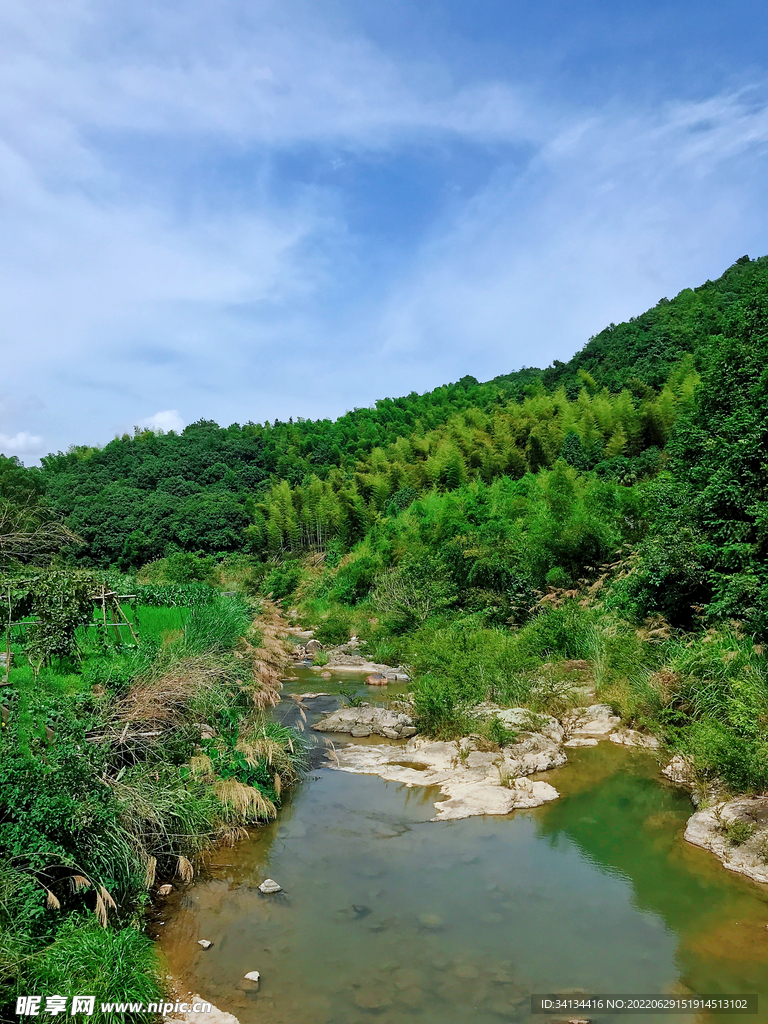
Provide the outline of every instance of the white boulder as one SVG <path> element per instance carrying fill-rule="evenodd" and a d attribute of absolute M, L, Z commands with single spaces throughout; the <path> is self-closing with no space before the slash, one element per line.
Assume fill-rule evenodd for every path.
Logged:
<path fill-rule="evenodd" d="M 660 745 L 659 741 L 655 736 L 627 728 L 620 728 L 609 735 L 609 740 L 615 744 L 650 749 L 658 749 Z"/>
<path fill-rule="evenodd" d="M 687 758 L 679 754 L 675 754 L 668 764 L 662 769 L 661 774 L 677 785 L 681 786 L 692 787 L 695 781 L 695 772 L 692 764 Z"/>
<path fill-rule="evenodd" d="M 620 724 L 620 718 L 614 714 L 610 706 L 603 704 L 596 704 L 586 707 L 576 708 L 566 714 L 561 720 L 567 739 L 580 738 L 593 738 L 602 739 L 611 734 Z"/>

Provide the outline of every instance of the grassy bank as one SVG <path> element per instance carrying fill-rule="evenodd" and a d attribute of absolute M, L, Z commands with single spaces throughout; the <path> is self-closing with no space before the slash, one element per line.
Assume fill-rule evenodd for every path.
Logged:
<path fill-rule="evenodd" d="M 276 701 L 284 655 L 274 608 L 266 602 L 259 611 L 241 598 L 212 593 L 205 602 L 189 606 L 138 605 L 139 644 L 131 647 L 109 642 L 110 631 L 81 629 L 78 658 L 55 659 L 36 674 L 17 648 L 8 686 L 2 689 L 2 736 L 0 754 L 0 848 L 0 974 L 3 1006 L 11 1014 L 17 994 L 96 995 L 97 1013 L 101 1000 L 157 1001 L 164 986 L 151 943 L 142 930 L 143 911 L 160 885 L 188 883 L 214 844 L 237 842 L 247 827 L 274 816 L 283 791 L 297 779 L 303 768 L 301 740 L 268 720 L 266 712 Z"/>

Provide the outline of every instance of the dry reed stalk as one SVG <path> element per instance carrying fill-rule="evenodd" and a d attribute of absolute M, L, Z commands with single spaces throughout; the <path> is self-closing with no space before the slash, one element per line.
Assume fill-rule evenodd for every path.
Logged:
<path fill-rule="evenodd" d="M 48 908 L 57 910 L 61 909 L 61 904 L 59 900 L 53 892 L 45 886 L 44 886 L 46 893 L 46 905 Z"/>
<path fill-rule="evenodd" d="M 206 754 L 200 754 L 192 757 L 189 763 L 192 774 L 199 779 L 204 777 L 213 775 L 213 768 L 211 759 Z"/>
<path fill-rule="evenodd" d="M 194 876 L 194 868 L 191 862 L 184 856 L 178 856 L 177 861 L 177 874 L 183 882 L 191 882 Z"/>
<path fill-rule="evenodd" d="M 140 724 L 154 728 L 173 727 L 189 720 L 189 701 L 194 695 L 215 687 L 221 676 L 221 665 L 205 655 L 197 657 L 185 659 L 172 667 L 155 680 L 139 680 L 115 707 L 115 724 Z M 265 600 L 261 614 L 254 620 L 252 627 L 261 637 L 260 647 L 256 647 L 243 636 L 238 642 L 235 654 L 248 662 L 253 683 L 251 695 L 254 704 L 260 711 L 279 704 L 282 677 L 289 658 L 285 640 L 287 626 L 275 605 Z"/>
<path fill-rule="evenodd" d="M 188 706 L 191 698 L 202 690 L 211 689 L 216 685 L 219 675 L 218 669 L 207 659 L 201 657 L 183 661 L 154 681 L 137 683 L 117 705 L 115 711 L 116 719 L 121 723 L 138 723 L 154 727 L 171 726 L 188 720 Z"/>
<path fill-rule="evenodd" d="M 99 891 L 101 897 L 104 902 L 105 906 L 113 909 L 117 909 L 117 905 L 113 898 L 106 888 L 101 884 Z"/>
<path fill-rule="evenodd" d="M 218 838 L 222 845 L 229 847 L 234 847 L 240 841 L 248 838 L 248 832 L 243 826 L 233 826 L 222 830 L 219 834 Z"/>
<path fill-rule="evenodd" d="M 267 798 L 257 788 L 245 785 L 234 778 L 217 780 L 214 786 L 214 790 L 220 801 L 231 808 L 246 821 L 254 818 L 274 818 L 277 814 L 274 804 Z"/>
<path fill-rule="evenodd" d="M 102 927 L 106 928 L 108 923 L 108 915 L 106 906 L 100 894 L 97 893 L 94 911 Z"/>
<path fill-rule="evenodd" d="M 157 859 L 153 856 L 148 856 L 146 866 L 144 882 L 146 888 L 149 889 L 153 886 L 156 876 Z"/>

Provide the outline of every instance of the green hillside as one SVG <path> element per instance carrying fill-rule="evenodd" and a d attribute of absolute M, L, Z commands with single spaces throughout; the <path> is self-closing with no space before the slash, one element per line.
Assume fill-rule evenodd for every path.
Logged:
<path fill-rule="evenodd" d="M 768 261 L 741 259 L 718 280 L 683 292 L 626 323 L 607 327 L 567 363 L 557 362 L 546 370 L 522 369 L 480 385 L 472 376 L 425 394 L 380 400 L 373 409 L 358 409 L 337 419 L 220 426 L 210 421 L 197 421 L 178 435 L 142 431 L 121 437 L 100 448 L 81 446 L 44 458 L 41 469 L 23 470 L 14 459 L 2 461 L 0 487 L 5 498 L 17 499 L 26 488 L 44 499 L 86 543 L 71 551 L 70 558 L 93 567 L 117 564 L 127 570 L 176 551 L 219 555 L 244 549 L 263 558 L 288 546 L 338 535 L 346 544 L 358 539 L 393 499 L 400 508 L 414 490 L 450 488 L 470 479 L 520 474 L 553 466 L 559 455 L 578 469 L 598 469 L 600 475 L 641 477 L 654 470 L 678 412 L 689 396 L 694 372 L 740 308 L 767 289 Z M 332 522 L 316 524 L 317 512 L 305 510 L 323 495 L 334 495 L 338 502 L 325 504 Z M 298 532 L 278 509 L 285 501 L 286 483 L 299 521 Z"/>

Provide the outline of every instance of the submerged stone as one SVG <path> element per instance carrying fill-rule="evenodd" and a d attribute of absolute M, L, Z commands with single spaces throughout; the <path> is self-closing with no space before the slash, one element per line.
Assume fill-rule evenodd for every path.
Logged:
<path fill-rule="evenodd" d="M 419 915 L 418 920 L 420 926 L 426 930 L 437 931 L 443 928 L 443 919 L 438 915 L 430 913 L 425 914 Z"/>
<path fill-rule="evenodd" d="M 364 989 L 357 992 L 354 1002 L 356 1006 L 362 1009 L 370 1011 L 379 1011 L 391 1006 L 392 1002 L 391 998 L 384 992 L 379 989 Z"/>

